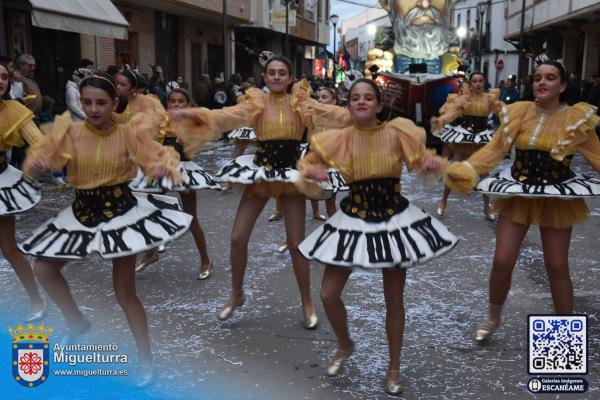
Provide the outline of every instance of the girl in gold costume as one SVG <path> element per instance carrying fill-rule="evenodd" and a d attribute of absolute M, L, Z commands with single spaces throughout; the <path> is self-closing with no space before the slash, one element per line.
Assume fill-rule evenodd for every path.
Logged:
<path fill-rule="evenodd" d="M 533 88 L 536 102 L 516 102 L 503 108 L 500 114 L 501 125 L 492 141 L 463 162 L 453 164 L 447 169 L 446 184 L 454 190 L 465 192 L 476 186 L 477 177 L 488 172 L 502 159 L 512 146 L 516 146 L 516 158 L 512 167 L 483 180 L 477 186 L 478 191 L 500 197 L 496 202 L 499 218 L 496 233 L 496 245 L 489 285 L 489 305 L 488 316 L 477 328 L 475 337 L 476 341 L 486 341 L 498 327 L 501 319 L 501 311 L 511 285 L 511 278 L 521 244 L 531 225 L 539 225 L 545 264 L 556 314 L 570 314 L 573 310 L 573 291 L 568 264 L 568 252 L 573 225 L 586 219 L 588 210 L 583 197 L 600 195 L 600 180 L 575 174 L 569 167 L 574 152 L 580 152 L 596 171 L 600 171 L 600 142 L 595 132 L 595 127 L 599 122 L 595 107 L 585 103 L 568 106 L 561 102 L 561 95 L 567 88 L 567 75 L 563 65 L 554 61 L 545 61 L 535 71 Z"/>

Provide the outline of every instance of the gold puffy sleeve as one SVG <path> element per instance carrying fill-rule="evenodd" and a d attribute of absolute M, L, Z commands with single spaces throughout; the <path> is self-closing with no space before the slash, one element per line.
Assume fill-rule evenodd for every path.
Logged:
<path fill-rule="evenodd" d="M 154 178 L 159 178 L 153 175 L 156 167 L 162 166 L 167 168 L 169 172 L 169 177 L 176 183 L 181 183 L 181 176 L 177 169 L 180 160 L 179 155 L 173 147 L 162 145 L 154 139 L 153 134 L 157 129 L 156 122 L 145 113 L 138 113 L 128 122 L 127 127 L 130 133 L 126 136 L 126 146 L 131 158 L 135 163 L 140 165 L 145 175 Z"/>
<path fill-rule="evenodd" d="M 451 189 L 465 194 L 477 184 L 477 176 L 489 172 L 504 156 L 510 148 L 520 129 L 521 119 L 531 104 L 531 102 L 516 102 L 503 108 L 499 113 L 501 124 L 499 128 L 491 141 L 472 155 L 467 161 L 453 163 L 448 167 L 444 176 L 446 183 Z"/>
<path fill-rule="evenodd" d="M 586 103 L 580 102 L 570 108 L 566 121 L 567 125 L 564 134 L 557 140 L 557 144 L 551 151 L 552 158 L 560 161 L 566 156 L 576 151 L 581 153 L 596 171 L 600 172 L 600 142 L 594 128 L 600 123 L 596 107 Z"/>
<path fill-rule="evenodd" d="M 352 120 L 349 112 L 347 108 L 335 105 L 323 104 L 310 97 L 312 91 L 305 79 L 294 85 L 292 92 L 291 105 L 293 110 L 298 112 L 304 124 L 311 130 L 316 130 L 320 131 L 328 129 L 337 129 L 352 125 Z"/>
<path fill-rule="evenodd" d="M 352 174 L 351 165 L 351 155 L 349 147 L 349 139 L 352 133 L 352 128 L 347 128 L 343 129 L 329 130 L 312 135 L 310 139 L 310 152 L 302 160 L 298 161 L 297 168 L 300 173 L 300 177 L 296 184 L 300 191 L 310 196 L 315 196 L 322 190 L 319 186 L 307 180 L 308 173 L 316 169 L 326 169 L 330 167 L 335 168 L 343 174 L 345 178 L 350 179 Z"/>
<path fill-rule="evenodd" d="M 221 134 L 224 132 L 246 126 L 254 126 L 264 109 L 264 92 L 256 88 L 252 88 L 247 90 L 245 95 L 239 100 L 237 105 L 221 109 L 211 110 L 204 108 L 196 108 L 186 109 L 194 114 L 194 118 L 184 119 L 176 123 L 176 134 L 182 141 L 185 147 L 185 151 L 188 156 L 194 155 L 205 142 L 219 139 Z"/>
<path fill-rule="evenodd" d="M 29 148 L 23 167 L 24 175 L 33 176 L 32 163 L 36 158 L 44 158 L 49 164 L 52 171 L 60 171 L 74 155 L 74 147 L 69 132 L 72 125 L 71 117 L 69 112 L 66 112 L 56 118 L 52 126 L 50 133 L 42 137 Z"/>
<path fill-rule="evenodd" d="M 499 100 L 500 96 L 500 89 L 496 88 L 491 90 L 490 90 L 488 94 L 488 101 L 489 99 L 491 113 L 496 114 L 497 116 L 502 109 L 505 105 L 504 103 Z"/>
<path fill-rule="evenodd" d="M 458 118 L 463 116 L 464 96 L 460 96 L 452 93 L 448 95 L 447 100 L 444 105 L 440 109 L 440 115 L 437 119 L 436 123 L 431 125 L 432 132 L 437 132 L 441 130 L 445 124 L 452 122 Z"/>
<path fill-rule="evenodd" d="M 447 165 L 447 158 L 437 156 L 435 150 L 426 148 L 425 144 L 426 140 L 426 134 L 424 129 L 418 126 L 412 121 L 408 119 L 399 117 L 392 120 L 386 124 L 398 133 L 397 137 L 402 154 L 402 158 L 410 171 L 416 170 L 421 172 L 427 160 L 433 159 L 437 161 L 439 165 L 437 169 L 434 173 L 440 177 Z"/>
<path fill-rule="evenodd" d="M 18 102 L 9 100 L 4 102 L 4 108 L 0 122 L 1 143 L 10 146 L 19 147 L 24 145 L 24 141 L 30 144 L 34 143 L 44 137 L 32 120 L 34 116 L 30 110 Z"/>

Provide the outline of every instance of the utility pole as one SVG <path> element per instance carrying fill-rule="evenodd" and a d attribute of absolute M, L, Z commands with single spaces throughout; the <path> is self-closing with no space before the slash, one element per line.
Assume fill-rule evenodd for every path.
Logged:
<path fill-rule="evenodd" d="M 230 75 L 229 54 L 229 46 L 228 27 L 227 4 L 227 0 L 223 0 L 223 45 L 224 59 L 223 57 L 224 65 L 223 70 L 224 78 L 224 83 L 227 84 Z"/>
<path fill-rule="evenodd" d="M 520 33 L 519 46 L 518 69 L 517 75 L 518 85 L 519 90 L 523 89 L 522 88 L 522 77 L 523 79 L 522 73 L 524 58 L 524 50 L 525 52 L 524 43 L 524 30 L 525 14 L 526 0 L 522 0 L 521 20 Z"/>
<path fill-rule="evenodd" d="M 291 0 L 285 0 L 286 11 L 285 16 L 285 47 L 284 54 L 289 60 L 289 7 L 289 1 Z"/>

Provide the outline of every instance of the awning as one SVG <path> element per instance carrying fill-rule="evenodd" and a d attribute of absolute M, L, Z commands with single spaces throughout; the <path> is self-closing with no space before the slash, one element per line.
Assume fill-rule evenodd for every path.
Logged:
<path fill-rule="evenodd" d="M 127 39 L 128 22 L 110 0 L 30 0 L 32 7 L 31 13 L 32 25 L 43 28 L 58 30 L 122 39 Z"/>

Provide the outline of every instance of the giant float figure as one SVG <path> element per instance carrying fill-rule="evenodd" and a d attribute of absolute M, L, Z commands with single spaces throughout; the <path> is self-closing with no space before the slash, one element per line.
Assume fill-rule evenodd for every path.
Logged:
<path fill-rule="evenodd" d="M 382 47 L 386 50 L 393 48 L 396 54 L 395 66 L 394 71 L 398 73 L 405 73 L 409 71 L 410 64 L 426 64 L 428 73 L 438 73 L 442 72 L 440 56 L 448 51 L 451 32 L 446 25 L 445 19 L 446 5 L 446 0 L 379 0 L 382 7 L 388 12 L 392 26 L 384 32 Z"/>

